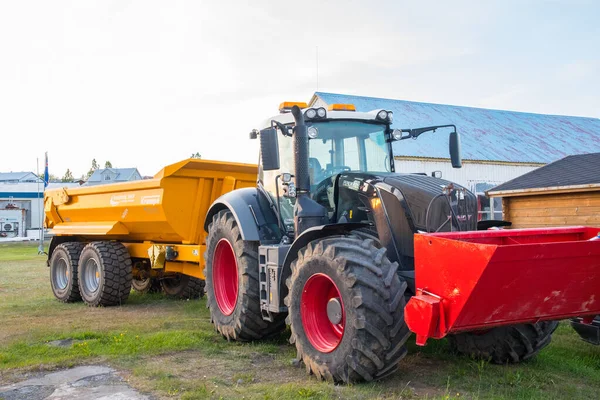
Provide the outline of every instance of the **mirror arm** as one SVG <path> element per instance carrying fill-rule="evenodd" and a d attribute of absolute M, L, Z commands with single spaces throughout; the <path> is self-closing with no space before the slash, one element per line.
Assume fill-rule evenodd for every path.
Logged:
<path fill-rule="evenodd" d="M 271 121 L 271 126 L 274 127 L 276 126 L 280 130 L 281 130 L 282 135 L 288 137 L 292 137 L 292 134 L 289 129 L 285 125 L 278 121 L 274 120 Z"/>

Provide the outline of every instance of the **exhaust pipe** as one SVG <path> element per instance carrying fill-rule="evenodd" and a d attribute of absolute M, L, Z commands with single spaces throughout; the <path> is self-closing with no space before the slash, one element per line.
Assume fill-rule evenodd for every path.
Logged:
<path fill-rule="evenodd" d="M 306 230 L 312 227 L 326 224 L 328 222 L 327 217 L 327 209 L 310 198 L 310 179 L 308 163 L 309 153 L 309 140 L 307 130 L 302 112 L 298 106 L 294 106 L 291 110 L 295 123 L 294 131 L 292 136 L 293 144 L 295 170 L 296 200 L 294 208 L 294 224 L 296 237 Z"/>
<path fill-rule="evenodd" d="M 301 110 L 298 106 L 294 106 L 291 111 L 295 121 L 295 126 L 293 134 L 293 145 L 295 168 L 295 181 L 297 194 L 310 194 L 310 179 L 308 166 L 309 150 L 307 127 L 305 124 L 304 117 Z"/>

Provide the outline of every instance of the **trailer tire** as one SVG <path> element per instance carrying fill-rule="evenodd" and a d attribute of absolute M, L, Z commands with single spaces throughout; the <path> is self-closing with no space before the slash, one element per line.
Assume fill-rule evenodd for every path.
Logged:
<path fill-rule="evenodd" d="M 121 305 L 127 300 L 131 291 L 132 275 L 132 263 L 126 247 L 119 242 L 107 241 L 92 242 L 85 246 L 81 253 L 79 264 L 79 288 L 82 299 L 90 307 Z"/>
<path fill-rule="evenodd" d="M 197 299 L 204 296 L 205 281 L 191 276 L 181 274 L 177 274 L 173 276 L 166 276 L 160 280 L 160 285 L 164 293 L 170 297 L 180 299 Z"/>
<path fill-rule="evenodd" d="M 552 335 L 558 326 L 558 321 L 544 321 L 532 324 L 523 324 L 493 328 L 482 332 L 466 332 L 448 336 L 448 340 L 453 351 L 476 358 L 488 360 L 496 364 L 517 363 L 531 358 L 550 343 Z"/>
<path fill-rule="evenodd" d="M 139 293 L 158 293 L 162 291 L 161 283 L 155 278 L 148 277 L 144 279 L 140 279 L 134 278 L 132 280 L 132 289 Z"/>
<path fill-rule="evenodd" d="M 266 338 L 276 335 L 285 329 L 284 315 L 275 315 L 273 322 L 263 320 L 260 308 L 258 250 L 258 242 L 245 241 L 242 239 L 240 229 L 232 213 L 228 210 L 223 210 L 215 214 L 208 228 L 207 247 L 205 254 L 205 266 L 207 305 L 210 311 L 211 321 L 219 333 L 228 340 L 248 341 Z"/>
<path fill-rule="evenodd" d="M 78 265 L 80 254 L 85 245 L 84 243 L 74 242 L 67 242 L 56 246 L 49 261 L 50 271 L 50 278 L 52 290 L 55 297 L 60 301 L 66 303 L 81 301 L 81 297 L 78 284 Z"/>
<path fill-rule="evenodd" d="M 298 259 L 292 263 L 292 275 L 287 279 L 288 295 L 285 300 L 288 307 L 288 323 L 291 328 L 290 342 L 296 345 L 298 356 L 304 363 L 308 373 L 315 374 L 318 378 L 344 383 L 379 380 L 395 372 L 401 359 L 406 355 L 405 343 L 411 334 L 404 320 L 405 292 L 408 284 L 397 274 L 398 264 L 390 262 L 385 251 L 376 239 L 353 236 L 336 236 L 315 240 L 299 251 Z M 334 302 L 331 315 L 329 306 Z"/>

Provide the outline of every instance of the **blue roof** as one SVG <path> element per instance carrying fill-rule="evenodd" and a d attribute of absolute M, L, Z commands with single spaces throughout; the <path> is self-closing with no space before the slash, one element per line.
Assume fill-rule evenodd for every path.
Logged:
<path fill-rule="evenodd" d="M 393 128 L 414 128 L 435 125 L 454 124 L 461 135 L 462 158 L 470 160 L 497 161 L 528 163 L 549 163 L 569 155 L 596 152 L 600 152 L 600 119 L 594 118 L 548 115 L 467 107 L 348 95 L 316 92 L 315 95 L 327 104 L 340 103 L 350 103 L 356 106 L 357 111 L 370 111 L 376 109 L 386 109 L 394 112 Z M 449 159 L 447 129 L 423 134 L 416 140 L 406 140 L 393 143 L 394 155 L 401 156 L 440 158 Z"/>

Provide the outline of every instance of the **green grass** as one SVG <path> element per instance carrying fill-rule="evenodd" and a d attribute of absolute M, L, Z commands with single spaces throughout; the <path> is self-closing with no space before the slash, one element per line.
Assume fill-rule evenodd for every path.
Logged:
<path fill-rule="evenodd" d="M 0 383 L 11 382 L 22 377 L 23 373 L 48 370 L 82 364 L 107 364 L 120 370 L 125 379 L 135 387 L 158 398 L 200 399 L 223 398 L 271 399 L 504 399 L 596 399 L 600 390 L 600 348 L 582 342 L 567 323 L 562 323 L 555 334 L 551 345 L 532 360 L 519 365 L 499 366 L 452 355 L 445 340 L 429 342 L 426 347 L 417 347 L 411 337 L 408 356 L 401 363 L 400 371 L 384 382 L 342 386 L 319 381 L 289 363 L 295 356 L 295 348 L 287 343 L 288 332 L 272 340 L 255 343 L 229 343 L 216 334 L 211 324 L 205 301 L 172 301 L 158 294 L 146 295 L 132 293 L 128 302 L 123 307 L 89 308 L 81 303 L 63 304 L 56 301 L 51 293 L 44 256 L 38 256 L 36 244 L 0 244 Z M 66 347 L 49 346 L 49 342 L 70 338 L 73 342 Z"/>

